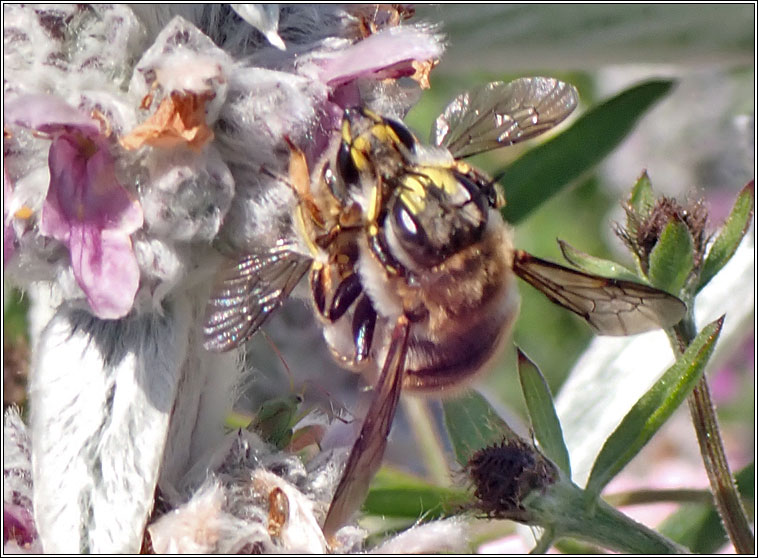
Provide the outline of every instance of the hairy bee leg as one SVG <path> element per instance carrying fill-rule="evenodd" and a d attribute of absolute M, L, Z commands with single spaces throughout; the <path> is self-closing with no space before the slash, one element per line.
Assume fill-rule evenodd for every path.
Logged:
<path fill-rule="evenodd" d="M 380 377 L 375 387 L 375 393 L 359 435 L 352 449 L 342 476 L 331 503 L 323 528 L 324 535 L 330 543 L 336 533 L 360 507 L 368 491 L 369 484 L 380 467 L 402 387 L 410 328 L 410 321 L 402 315 L 395 325 Z"/>
<path fill-rule="evenodd" d="M 305 155 L 289 138 L 285 137 L 285 140 L 290 150 L 289 168 L 288 172 L 290 181 L 300 198 L 308 198 L 310 195 L 310 175 Z"/>
<path fill-rule="evenodd" d="M 377 225 L 373 224 L 368 227 L 368 241 L 370 250 L 387 272 L 394 276 L 403 274 L 404 267 L 393 256 L 387 244 L 383 234 L 380 234 L 380 230 Z"/>

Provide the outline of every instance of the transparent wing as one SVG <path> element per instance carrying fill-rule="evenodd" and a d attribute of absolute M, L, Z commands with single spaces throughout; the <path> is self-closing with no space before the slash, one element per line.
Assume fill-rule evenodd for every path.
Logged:
<path fill-rule="evenodd" d="M 402 317 L 395 326 L 379 379 L 375 387 L 373 399 L 358 437 L 353 446 L 344 471 L 331 503 L 324 525 L 323 531 L 328 540 L 332 538 L 339 528 L 349 521 L 354 512 L 358 510 L 366 496 L 371 481 L 381 465 L 387 442 L 387 438 L 393 421 L 403 382 L 410 324 Z"/>
<path fill-rule="evenodd" d="M 435 122 L 431 140 L 435 145 L 447 147 L 455 158 L 461 158 L 533 138 L 562 122 L 577 107 L 578 93 L 573 86 L 552 78 L 539 77 L 519 78 L 509 83 L 493 82 L 460 94 L 446 108 Z"/>
<path fill-rule="evenodd" d="M 605 278 L 570 269 L 535 257 L 518 249 L 515 254 L 513 268 L 517 275 L 542 292 L 552 301 L 584 318 L 598 334 L 619 336 L 636 334 L 655 329 L 669 327 L 681 320 L 686 311 L 686 306 L 681 300 L 667 293 L 646 285 L 629 281 Z"/>
<path fill-rule="evenodd" d="M 249 254 L 223 268 L 219 273 L 216 285 L 206 308 L 204 335 L 204 346 L 207 350 L 219 352 L 226 351 L 239 346 L 253 335 L 269 315 L 281 305 L 310 267 L 311 259 L 292 250 L 292 245 L 283 242 L 271 251 L 260 254 Z"/>

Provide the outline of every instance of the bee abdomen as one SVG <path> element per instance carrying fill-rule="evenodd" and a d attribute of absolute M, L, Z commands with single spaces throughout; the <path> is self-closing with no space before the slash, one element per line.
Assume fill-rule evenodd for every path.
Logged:
<path fill-rule="evenodd" d="M 485 371 L 487 363 L 498 353 L 503 341 L 507 338 L 518 311 L 518 294 L 512 285 L 500 293 L 498 301 L 487 305 L 468 319 L 463 319 L 459 325 L 433 338 L 428 330 L 418 330 L 413 333 L 409 341 L 404 388 L 420 391 L 434 391 L 461 386 L 481 371 Z"/>

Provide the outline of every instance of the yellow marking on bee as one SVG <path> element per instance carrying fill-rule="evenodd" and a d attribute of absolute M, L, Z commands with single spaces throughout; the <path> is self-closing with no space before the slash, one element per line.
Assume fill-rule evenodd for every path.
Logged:
<path fill-rule="evenodd" d="M 402 183 L 403 189 L 400 193 L 399 196 L 408 209 L 414 214 L 420 213 L 426 205 L 426 193 L 429 186 L 428 181 L 423 177 L 419 175 L 409 175 L 404 178 Z"/>
<path fill-rule="evenodd" d="M 386 143 L 389 137 L 388 131 L 386 126 L 380 124 L 372 127 L 371 130 L 372 135 L 376 138 L 381 142 L 385 142 Z"/>
<path fill-rule="evenodd" d="M 374 126 L 371 130 L 372 134 L 382 143 L 389 143 L 395 146 L 401 145 L 400 139 L 394 130 L 389 126 L 382 123 Z"/>
<path fill-rule="evenodd" d="M 424 167 L 418 170 L 428 177 L 430 182 L 430 186 L 433 185 L 441 189 L 448 194 L 453 195 L 457 193 L 461 187 L 458 181 L 448 168 L 436 167 Z"/>
<path fill-rule="evenodd" d="M 352 135 L 350 121 L 346 118 L 342 120 L 341 133 L 341 139 L 345 142 L 349 144 L 353 140 Z"/>
<path fill-rule="evenodd" d="M 419 198 L 424 198 L 426 195 L 426 189 L 429 187 L 428 180 L 422 180 L 422 176 L 418 175 L 408 175 L 403 178 L 402 184 L 403 188 L 412 192 Z"/>
<path fill-rule="evenodd" d="M 376 123 L 380 123 L 383 121 L 381 117 L 376 113 L 369 109 L 364 107 L 362 110 L 363 115 Z"/>
<path fill-rule="evenodd" d="M 369 162 L 365 154 L 369 152 L 371 148 L 370 144 L 365 137 L 361 136 L 353 139 L 350 152 L 356 167 L 359 171 L 365 171 L 369 166 Z"/>
<path fill-rule="evenodd" d="M 367 138 L 363 135 L 355 137 L 351 145 L 352 149 L 357 149 L 364 153 L 368 153 L 371 149 L 371 145 Z"/>
<path fill-rule="evenodd" d="M 354 147 L 351 150 L 351 156 L 358 171 L 364 171 L 369 168 L 369 164 L 368 160 L 363 153 Z"/>
<path fill-rule="evenodd" d="M 381 207 L 381 190 L 377 182 L 372 187 L 369 206 L 368 211 L 368 221 L 373 223 L 378 219 Z"/>
<path fill-rule="evenodd" d="M 414 193 L 406 192 L 402 192 L 399 197 L 405 205 L 412 214 L 416 215 L 422 212 L 425 206 L 423 199 L 419 199 Z"/>
<path fill-rule="evenodd" d="M 345 254 L 338 254 L 336 260 L 338 264 L 346 265 L 346 264 L 350 263 L 350 258 Z"/>
<path fill-rule="evenodd" d="M 471 170 L 471 166 L 467 163 L 463 161 L 459 160 L 456 160 L 455 163 L 456 170 L 463 174 L 467 174 L 472 171 Z"/>

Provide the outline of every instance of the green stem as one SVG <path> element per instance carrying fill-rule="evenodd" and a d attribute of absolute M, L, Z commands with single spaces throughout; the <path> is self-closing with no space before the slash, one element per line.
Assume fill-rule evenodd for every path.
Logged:
<path fill-rule="evenodd" d="M 603 497 L 608 503 L 616 507 L 623 506 L 651 504 L 664 502 L 706 504 L 713 504 L 713 499 L 712 495 L 708 490 L 686 489 L 670 489 L 644 490 L 621 492 L 610 494 L 605 494 Z"/>
<path fill-rule="evenodd" d="M 625 515 L 600 499 L 593 499 L 592 505 L 587 505 L 585 492 L 566 479 L 562 479 L 546 489 L 545 494 L 538 495 L 529 501 L 524 502 L 525 507 L 540 518 L 539 523 L 551 525 L 555 538 L 570 537 L 624 553 L 639 554 L 666 554 L 687 553 L 687 549 Z"/>
<path fill-rule="evenodd" d="M 688 402 L 701 453 L 710 484 L 716 506 L 725 528 L 737 552 L 741 554 L 755 554 L 754 537 L 727 461 L 714 407 L 705 375 L 703 375 L 688 398 Z M 681 322 L 674 327 L 673 337 L 669 335 L 675 354 L 681 355 L 697 334 L 692 314 L 688 314 Z"/>
<path fill-rule="evenodd" d="M 547 554 L 547 552 L 552 545 L 555 539 L 554 533 L 552 528 L 546 528 L 540 537 L 537 541 L 535 546 L 530 552 L 530 554 Z"/>
<path fill-rule="evenodd" d="M 442 445 L 441 439 L 434 426 L 433 419 L 425 401 L 421 398 L 404 396 L 401 400 L 415 438 L 418 443 L 426 465 L 430 480 L 440 486 L 449 486 L 451 481 L 447 458 Z"/>

